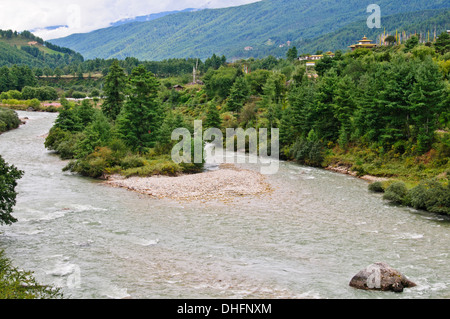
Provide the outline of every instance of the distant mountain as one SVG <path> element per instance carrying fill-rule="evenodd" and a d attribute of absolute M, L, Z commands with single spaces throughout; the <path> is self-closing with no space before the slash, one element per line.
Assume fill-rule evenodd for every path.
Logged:
<path fill-rule="evenodd" d="M 114 22 L 109 26 L 114 27 L 129 23 L 138 22 L 145 22 L 150 21 L 161 18 L 165 16 L 177 13 L 184 12 L 191 12 L 200 10 L 202 9 L 187 8 L 187 9 L 175 11 L 169 11 L 141 16 L 136 16 L 138 17 L 124 19 Z"/>
<path fill-rule="evenodd" d="M 118 58 L 135 57 L 141 60 L 161 60 L 171 58 L 181 58 L 198 57 L 204 59 L 214 54 L 225 55 L 229 60 L 252 56 L 257 58 L 278 52 L 286 52 L 287 48 L 279 47 L 287 43 L 303 43 L 337 31 L 353 22 L 360 21 L 362 31 L 370 31 L 365 23 L 369 14 L 366 10 L 373 0 L 339 0 L 335 1 L 323 0 L 262 0 L 262 1 L 242 6 L 219 9 L 209 9 L 193 12 L 182 12 L 168 15 L 151 21 L 126 23 L 118 26 L 103 29 L 84 34 L 76 34 L 63 38 L 49 41 L 60 46 L 68 47 L 82 54 L 86 58 Z M 378 0 L 377 3 L 381 8 L 382 17 L 421 10 L 450 8 L 449 0 Z M 353 41 L 359 40 L 362 34 L 353 34 Z"/>
<path fill-rule="evenodd" d="M 347 50 L 350 45 L 356 43 L 361 37 L 365 36 L 370 39 L 375 43 L 379 42 L 379 37 L 385 32 L 390 35 L 400 34 L 404 32 L 408 36 L 412 34 L 416 34 L 422 37 L 422 41 L 427 42 L 428 40 L 433 41 L 434 35 L 438 35 L 450 29 L 450 9 L 440 9 L 436 10 L 425 10 L 382 17 L 382 29 L 368 29 L 365 23 L 367 20 L 354 22 L 338 30 L 313 39 L 309 39 L 292 42 L 290 47 L 295 46 L 300 54 L 313 54 L 317 51 L 325 51 Z M 280 49 L 276 52 L 275 50 L 272 54 L 277 55 L 283 54 L 285 51 Z"/>

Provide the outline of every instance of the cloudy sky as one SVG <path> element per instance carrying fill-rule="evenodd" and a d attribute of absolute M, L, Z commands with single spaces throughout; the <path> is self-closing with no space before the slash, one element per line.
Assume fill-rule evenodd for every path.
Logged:
<path fill-rule="evenodd" d="M 74 33 L 88 32 L 97 29 L 107 27 L 111 23 L 122 19 L 129 18 L 167 11 L 180 10 L 187 8 L 217 8 L 233 6 L 255 2 L 259 0 L 134 0 L 0 0 L 0 29 L 6 30 L 10 29 L 19 31 L 30 30 L 45 40 L 61 37 Z M 46 30 L 47 27 L 56 27 L 51 30 Z"/>

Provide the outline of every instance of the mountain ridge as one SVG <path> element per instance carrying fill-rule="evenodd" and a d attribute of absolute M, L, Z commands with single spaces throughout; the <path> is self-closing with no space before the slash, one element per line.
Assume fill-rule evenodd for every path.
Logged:
<path fill-rule="evenodd" d="M 246 46 L 255 48 L 252 57 L 262 57 L 282 43 L 299 41 L 303 39 L 313 39 L 335 31 L 353 22 L 362 21 L 368 17 L 367 7 L 372 1 L 360 0 L 336 1 L 318 0 L 312 4 L 306 0 L 262 0 L 262 1 L 235 7 L 216 9 L 205 9 L 200 11 L 175 13 L 149 22 L 135 22 L 98 30 L 85 34 L 77 34 L 64 38 L 51 40 L 52 43 L 69 48 L 81 53 L 86 59 L 99 58 L 118 58 L 135 57 L 141 60 L 161 60 L 171 58 L 184 58 L 197 57 L 204 59 L 215 53 L 232 59 L 248 56 L 248 52 L 243 51 Z M 450 4 L 445 0 L 438 0 L 431 3 L 421 0 L 398 0 L 392 1 L 380 0 L 379 4 L 382 10 L 382 16 L 413 11 L 418 8 L 422 10 L 448 8 Z"/>

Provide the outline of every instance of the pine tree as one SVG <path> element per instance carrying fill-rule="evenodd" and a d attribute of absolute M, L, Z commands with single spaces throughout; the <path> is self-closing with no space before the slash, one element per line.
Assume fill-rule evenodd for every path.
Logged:
<path fill-rule="evenodd" d="M 434 141 L 435 131 L 437 127 L 439 115 L 449 107 L 444 107 L 444 101 L 446 101 L 446 90 L 442 75 L 436 63 L 429 56 L 418 68 L 416 72 L 416 82 L 413 87 L 411 95 L 409 96 L 411 104 L 412 119 L 415 127 L 415 131 L 417 138 L 418 150 L 419 154 L 428 151 Z"/>
<path fill-rule="evenodd" d="M 288 60 L 292 61 L 298 58 L 298 51 L 296 47 L 295 46 L 292 48 L 288 49 L 286 56 Z"/>
<path fill-rule="evenodd" d="M 119 65 L 118 61 L 116 59 L 112 64 L 109 72 L 105 79 L 104 91 L 106 96 L 106 98 L 102 106 L 102 111 L 109 119 L 114 121 L 117 117 L 120 112 L 123 105 L 124 99 L 124 93 L 126 86 L 126 76 L 123 69 Z"/>
<path fill-rule="evenodd" d="M 352 131 L 352 117 L 354 113 L 356 107 L 353 96 L 354 92 L 354 85 L 352 80 L 350 76 L 346 75 L 338 82 L 336 88 L 336 92 L 334 108 L 334 116 L 338 121 L 340 125 L 339 138 L 339 142 L 341 147 L 345 148 L 347 144 L 350 140 Z"/>
<path fill-rule="evenodd" d="M 246 100 L 248 99 L 250 92 L 249 86 L 244 76 L 239 76 L 235 81 L 233 85 L 230 90 L 230 92 L 227 103 L 227 107 L 230 111 L 235 112 L 239 112 L 242 108 Z"/>
<path fill-rule="evenodd" d="M 204 125 L 204 129 L 212 128 L 216 128 L 220 129 L 222 121 L 218 110 L 215 104 L 211 102 L 208 108 L 206 119 Z"/>
<path fill-rule="evenodd" d="M 135 151 L 143 151 L 154 146 L 158 136 L 158 132 L 161 122 L 159 106 L 156 100 L 159 83 L 151 72 L 147 72 L 144 66 L 140 65 L 132 71 L 129 81 L 129 96 L 123 107 L 121 112 L 117 119 L 118 131 L 125 144 Z"/>

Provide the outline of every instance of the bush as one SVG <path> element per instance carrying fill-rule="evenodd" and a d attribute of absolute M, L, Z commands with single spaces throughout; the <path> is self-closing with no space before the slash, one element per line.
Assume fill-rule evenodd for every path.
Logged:
<path fill-rule="evenodd" d="M 21 124 L 21 122 L 16 112 L 12 110 L 6 109 L 0 109 L 0 133 L 16 128 Z"/>
<path fill-rule="evenodd" d="M 76 92 L 78 91 L 72 93 L 72 97 L 76 99 L 81 99 L 86 98 L 86 94 L 81 92 Z"/>
<path fill-rule="evenodd" d="M 124 158 L 122 160 L 120 164 L 121 168 L 127 170 L 125 169 L 141 167 L 145 165 L 145 159 L 137 155 L 133 155 L 128 155 Z"/>
<path fill-rule="evenodd" d="M 446 214 L 450 215 L 450 188 L 447 184 L 447 187 L 437 182 L 435 182 L 433 186 L 429 188 L 426 194 L 426 199 L 425 203 L 427 211 L 434 213 L 442 214 Z"/>
<path fill-rule="evenodd" d="M 384 189 L 382 183 L 383 182 L 377 181 L 372 183 L 368 186 L 369 191 L 380 193 L 383 193 L 384 191 Z"/>
<path fill-rule="evenodd" d="M 114 167 L 116 163 L 113 154 L 112 150 L 107 147 L 99 147 L 91 154 L 90 154 L 85 158 L 70 162 L 64 169 L 64 171 L 69 171 L 75 172 L 87 177 L 98 178 L 104 175 L 110 168 Z"/>
<path fill-rule="evenodd" d="M 411 189 L 408 193 L 406 198 L 405 203 L 406 204 L 417 209 L 422 209 L 430 212 L 442 214 L 450 214 L 450 186 L 448 185 L 446 186 L 438 181 L 430 180 L 423 182 L 419 185 Z"/>
<path fill-rule="evenodd" d="M 16 90 L 11 90 L 7 92 L 8 95 L 10 99 L 14 99 L 18 100 L 22 99 L 22 93 Z"/>
<path fill-rule="evenodd" d="M 27 104 L 30 108 L 31 107 L 36 110 L 40 110 L 40 108 L 41 104 L 39 100 L 35 98 L 32 99 L 28 101 L 27 100 Z"/>
<path fill-rule="evenodd" d="M 306 165 L 318 167 L 321 167 L 322 163 L 324 159 L 324 149 L 323 145 L 320 141 L 308 140 L 303 139 L 298 141 L 294 144 L 292 149 L 293 157 L 299 162 Z"/>
<path fill-rule="evenodd" d="M 406 185 L 402 182 L 394 182 L 387 188 L 384 195 L 383 196 L 384 199 L 391 201 L 398 204 L 403 204 L 405 200 L 405 198 L 408 192 Z"/>

